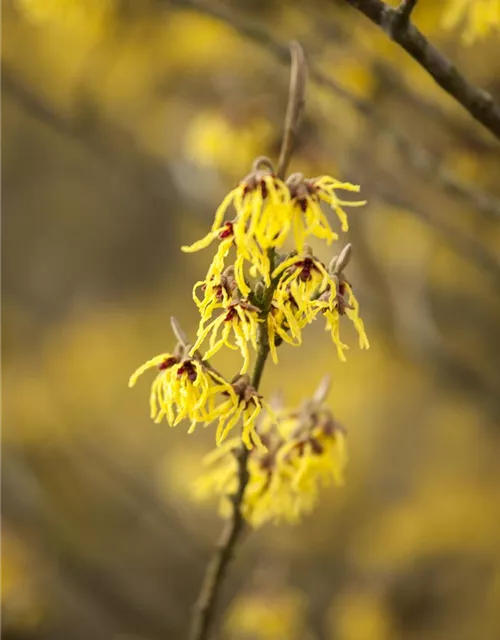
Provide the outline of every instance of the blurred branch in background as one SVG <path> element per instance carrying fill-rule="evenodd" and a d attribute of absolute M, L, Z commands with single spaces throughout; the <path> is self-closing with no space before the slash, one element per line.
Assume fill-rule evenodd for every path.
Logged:
<path fill-rule="evenodd" d="M 473 117 L 490 131 L 500 141 L 500 108 L 489 93 L 470 84 L 456 67 L 439 52 L 410 21 L 410 16 L 417 3 L 403 0 L 395 10 L 381 0 L 346 0 L 349 4 L 360 11 L 373 22 L 386 32 L 391 39 L 398 44 L 419 64 L 428 72 L 441 87 L 464 107 Z"/>
<path fill-rule="evenodd" d="M 27 451 L 9 449 L 5 459 L 2 515 L 26 536 L 32 546 L 43 549 L 44 581 L 47 590 L 55 589 L 76 621 L 82 616 L 87 620 L 87 633 L 94 632 L 98 638 L 106 629 L 114 635 L 125 627 L 129 633 L 146 634 L 152 637 L 169 636 L 182 626 L 189 613 L 188 604 L 183 605 L 182 593 L 197 588 L 189 574 L 181 573 L 184 564 L 202 556 L 193 539 L 173 513 L 165 514 L 164 505 L 157 501 L 148 484 L 131 468 L 126 469 L 111 455 L 85 437 L 76 439 L 74 446 L 31 457 Z M 140 568 L 145 553 L 131 553 L 126 541 L 135 536 L 149 540 L 150 549 L 155 548 L 156 584 L 143 585 L 135 580 L 134 565 Z M 106 538 L 96 540 L 91 521 L 81 522 L 74 500 L 90 501 L 93 491 L 100 495 L 99 502 L 112 512 L 102 513 L 100 526 L 106 528 Z M 72 492 L 54 491 L 47 479 L 52 483 L 71 482 Z M 176 559 L 173 565 L 163 549 L 176 547 Z M 115 544 L 114 558 L 110 558 L 108 548 L 109 543 Z M 74 629 L 68 628 L 65 633 L 74 638 Z M 166 604 L 164 590 L 171 591 Z M 56 459 L 59 469 L 53 469 Z"/>
<path fill-rule="evenodd" d="M 123 188 L 139 191 L 142 197 L 164 198 L 171 197 L 169 179 L 168 166 L 158 161 L 139 148 L 132 138 L 114 124 L 104 121 L 101 114 L 89 103 L 80 105 L 80 112 L 69 117 L 58 111 L 33 92 L 13 70 L 9 69 L 6 64 L 2 64 L 2 88 L 6 97 L 14 99 L 22 109 L 61 135 L 73 139 L 88 150 L 99 163 L 105 163 L 108 171 L 115 172 Z M 120 153 L 116 152 L 116 145 L 121 147 Z"/>
<path fill-rule="evenodd" d="M 3 165 L 4 186 L 3 201 L 19 209 L 19 214 L 4 218 L 4 230 L 8 235 L 18 228 L 22 231 L 26 250 L 35 239 L 40 217 L 35 217 L 30 226 L 27 222 L 30 212 L 23 209 L 22 194 L 28 199 L 35 180 L 42 180 L 51 163 L 61 162 L 63 172 L 55 184 L 56 189 L 63 190 L 73 183 L 85 180 L 84 176 L 95 175 L 92 186 L 77 203 L 87 216 L 103 229 L 110 224 L 109 212 L 119 211 L 115 221 L 117 228 L 110 246 L 102 247 L 92 238 L 79 235 L 78 250 L 66 259 L 65 270 L 59 270 L 60 286 L 67 287 L 67 296 L 56 300 L 51 291 L 42 292 L 48 284 L 45 280 L 35 287 L 51 260 L 37 265 L 35 273 L 14 291 L 10 286 L 14 281 L 15 260 L 20 255 L 12 245 L 5 246 L 5 255 L 13 253 L 12 259 L 8 258 L 4 268 L 5 280 L 3 294 L 18 300 L 33 294 L 39 298 L 39 309 L 33 310 L 39 327 L 68 311 L 78 278 L 84 278 L 87 291 L 79 290 L 80 295 L 85 293 L 89 298 L 118 295 L 117 282 L 124 291 L 143 285 L 145 274 L 152 287 L 173 253 L 164 250 L 169 238 L 167 230 L 176 224 L 176 218 L 165 217 L 165 211 L 177 208 L 178 196 L 169 166 L 143 151 L 132 138 L 115 123 L 106 120 L 92 104 L 83 104 L 69 117 L 34 92 L 22 78 L 4 63 L 2 67 L 2 81 L 4 112 L 4 144 L 15 151 L 10 162 Z M 56 136 L 62 151 L 44 159 L 45 129 Z M 22 157 L 22 146 L 15 140 L 18 124 L 32 148 L 28 163 Z M 24 193 L 18 190 L 17 177 L 21 168 L 33 172 L 34 180 L 27 183 Z M 67 253 L 72 241 L 72 232 L 58 246 L 54 255 Z M 82 253 L 86 243 L 93 256 L 92 262 Z M 130 248 L 128 238 L 136 238 L 135 246 Z M 82 167 L 80 174 L 74 171 L 76 164 Z M 17 120 L 8 120 L 14 112 Z M 50 231 L 44 238 L 50 243 Z M 135 222 L 140 211 L 141 223 Z"/>

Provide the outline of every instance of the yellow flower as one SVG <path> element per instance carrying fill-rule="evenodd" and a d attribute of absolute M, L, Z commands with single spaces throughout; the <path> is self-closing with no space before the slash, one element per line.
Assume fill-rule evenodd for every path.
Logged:
<path fill-rule="evenodd" d="M 314 398 L 305 402 L 296 410 L 282 413 L 278 422 L 278 426 L 283 443 L 277 450 L 274 463 L 274 472 L 268 488 L 269 516 L 276 521 L 284 519 L 292 523 L 299 521 L 303 515 L 312 511 L 317 503 L 320 485 L 327 486 L 331 484 L 342 485 L 347 456 L 344 431 L 335 420 L 330 409 L 324 403 L 324 398 L 329 388 L 322 389 L 323 382 L 318 389 Z"/>
<path fill-rule="evenodd" d="M 317 500 L 319 483 L 323 482 L 326 486 L 331 483 L 342 485 L 344 481 L 343 475 L 347 458 L 346 452 L 345 436 L 341 429 L 321 425 L 313 427 L 308 434 L 292 441 L 280 451 L 280 459 L 278 463 L 286 473 L 292 477 L 292 486 L 299 496 L 304 496 L 300 511 L 308 510 Z"/>
<path fill-rule="evenodd" d="M 193 498 L 203 501 L 215 496 L 220 498 L 219 507 L 219 512 L 222 517 L 227 518 L 231 516 L 232 510 L 231 499 L 238 487 L 238 463 L 236 455 L 240 442 L 238 438 L 234 438 L 225 442 L 218 448 L 208 454 L 203 460 L 203 465 L 206 470 L 195 482 L 193 488 Z M 245 491 L 243 502 L 241 506 L 244 517 L 254 527 L 259 526 L 269 519 L 270 507 L 269 497 L 267 491 L 272 473 L 271 467 L 267 461 L 272 459 L 273 454 L 268 452 L 262 447 L 258 447 L 251 450 L 247 463 L 249 478 Z"/>
<path fill-rule="evenodd" d="M 451 30 L 461 23 L 465 24 L 462 35 L 462 39 L 465 44 L 470 45 L 475 41 L 486 37 L 495 30 L 500 27 L 500 0 L 448 0 L 442 21 L 443 28 Z"/>
<path fill-rule="evenodd" d="M 344 351 L 348 348 L 340 339 L 340 317 L 347 314 L 358 331 L 361 348 L 368 348 L 369 344 L 359 312 L 359 305 L 348 282 L 344 278 L 342 270 L 348 262 L 352 246 L 347 245 L 339 256 L 333 259 L 328 269 L 312 254 L 312 250 L 306 245 L 304 253 L 300 256 L 294 255 L 284 260 L 274 271 L 272 275 L 273 279 L 279 278 L 267 319 L 270 351 L 272 359 L 276 363 L 278 359 L 276 347 L 283 341 L 296 347 L 302 343 L 302 329 L 314 319 L 321 311 L 326 319 L 326 329 L 329 330 L 341 360 L 345 361 Z"/>
<path fill-rule="evenodd" d="M 243 357 L 243 363 L 240 374 L 245 374 L 249 367 L 250 357 L 248 343 L 257 350 L 257 334 L 260 310 L 245 300 L 236 300 L 229 303 L 221 314 L 205 327 L 200 326 L 196 343 L 191 350 L 191 356 L 200 348 L 210 333 L 209 348 L 203 359 L 208 360 L 220 350 L 224 345 L 234 350 L 240 350 Z M 230 342 L 231 332 L 234 337 L 235 345 Z"/>
<path fill-rule="evenodd" d="M 314 398 L 305 402 L 298 409 L 291 411 L 282 411 L 270 419 L 266 417 L 260 420 L 255 430 L 265 446 L 251 451 L 248 460 L 249 479 L 244 495 L 242 508 L 245 519 L 253 526 L 257 527 L 268 521 L 278 522 L 282 519 L 292 523 L 298 522 L 304 514 L 310 512 L 316 505 L 321 485 L 342 484 L 347 457 L 344 432 L 334 419 L 330 410 L 323 402 L 327 391 L 322 383 Z M 230 498 L 237 486 L 238 465 L 234 453 L 237 441 L 231 440 L 220 451 L 209 455 L 204 461 L 209 470 L 196 483 L 197 497 L 203 499 L 214 494 L 221 497 L 221 513 L 226 516 L 230 514 Z"/>
<path fill-rule="evenodd" d="M 237 288 L 236 282 L 234 276 L 234 267 L 229 267 L 221 274 L 209 273 L 206 280 L 197 282 L 193 289 L 193 298 L 201 316 L 201 327 L 210 319 L 215 309 L 228 307 Z M 198 298 L 197 292 L 200 286 L 204 293 L 203 299 Z"/>
<path fill-rule="evenodd" d="M 257 421 L 264 406 L 270 419 L 272 419 L 273 413 L 270 407 L 265 403 L 263 403 L 262 398 L 251 385 L 248 375 L 243 375 L 238 380 L 233 383 L 233 388 L 238 396 L 238 402 L 236 407 L 231 397 L 220 408 L 220 416 L 216 434 L 216 441 L 218 445 L 225 440 L 232 429 L 242 420 L 242 430 L 241 439 L 243 443 L 248 449 L 252 449 L 255 445 L 262 450 L 266 451 L 266 447 L 256 428 Z"/>
<path fill-rule="evenodd" d="M 141 375 L 150 368 L 156 367 L 159 371 L 151 387 L 150 402 L 151 418 L 158 423 L 165 417 L 170 426 L 175 426 L 185 419 L 189 419 L 191 423 L 189 433 L 193 431 L 197 423 L 208 424 L 221 415 L 221 411 L 227 411 L 227 405 L 229 401 L 236 408 L 238 404 L 238 399 L 232 386 L 217 373 L 198 359 L 175 354 L 165 353 L 155 357 L 138 368 L 130 377 L 129 386 L 133 387 Z M 222 393 L 228 395 L 230 400 L 217 406 L 217 397 Z"/>
<path fill-rule="evenodd" d="M 270 285 L 270 264 L 267 252 L 268 247 L 259 242 L 257 231 L 263 212 L 269 207 L 289 200 L 289 192 L 285 184 L 274 175 L 270 161 L 264 158 L 258 158 L 255 162 L 252 172 L 227 195 L 217 209 L 211 231 L 203 238 L 191 245 L 181 247 L 184 252 L 193 252 L 205 248 L 218 238 L 222 241 L 207 278 L 214 273 L 221 273 L 224 267 L 224 260 L 233 245 L 236 251 L 235 270 L 235 278 L 242 295 L 247 296 L 250 292 L 244 273 L 244 262 L 249 262 L 256 273 L 262 276 L 266 284 Z M 230 221 L 223 222 L 231 204 L 235 211 L 235 217 Z"/>
<path fill-rule="evenodd" d="M 310 310 L 310 303 L 314 296 L 324 291 L 329 284 L 332 298 L 335 297 L 336 290 L 334 281 L 322 262 L 313 255 L 311 248 L 306 245 L 302 255 L 289 257 L 279 264 L 272 274 L 273 279 L 281 275 L 276 291 L 276 298 L 288 293 L 293 297 L 300 312 L 307 314 Z"/>
<path fill-rule="evenodd" d="M 263 212 L 257 234 L 258 242 L 265 248 L 277 248 L 282 247 L 290 232 L 293 232 L 295 247 L 298 253 L 302 253 L 306 239 L 310 236 L 325 240 L 329 244 L 339 236 L 333 231 L 327 218 L 321 208 L 321 202 L 326 202 L 336 213 L 341 223 L 342 231 L 348 231 L 347 215 L 342 207 L 347 206 L 356 207 L 365 205 L 367 201 L 344 201 L 337 196 L 336 190 L 340 189 L 359 193 L 359 186 L 348 183 L 344 183 L 328 176 L 306 179 L 301 173 L 291 174 L 286 183 L 289 191 L 289 198 L 282 202 L 278 202 L 266 208 Z"/>
<path fill-rule="evenodd" d="M 318 259 L 314 257 L 310 248 L 306 246 L 303 256 L 294 255 L 282 261 L 272 273 L 273 280 L 280 278 L 274 292 L 273 298 L 267 319 L 270 351 L 273 362 L 278 363 L 277 348 L 277 342 L 284 341 L 293 346 L 298 346 L 302 344 L 302 329 L 313 319 L 315 314 L 311 304 L 313 297 L 331 284 L 335 293 L 335 286 L 325 267 Z"/>
<path fill-rule="evenodd" d="M 293 346 L 299 346 L 302 344 L 301 329 L 300 323 L 296 316 L 296 306 L 294 309 L 294 300 L 289 296 L 286 298 L 281 298 L 273 301 L 269 310 L 267 317 L 268 338 L 271 358 L 276 365 L 278 361 L 277 346 L 283 341 Z"/>
<path fill-rule="evenodd" d="M 369 342 L 365 330 L 363 322 L 359 315 L 359 304 L 355 296 L 349 283 L 342 277 L 339 281 L 336 298 L 332 298 L 331 294 L 328 290 L 318 298 L 318 300 L 312 302 L 313 309 L 313 314 L 322 312 L 326 320 L 326 330 L 330 332 L 333 341 L 337 349 L 339 360 L 346 361 L 344 352 L 349 347 L 340 340 L 340 316 L 347 315 L 354 325 L 357 331 L 359 339 L 359 345 L 361 349 L 369 349 Z"/>

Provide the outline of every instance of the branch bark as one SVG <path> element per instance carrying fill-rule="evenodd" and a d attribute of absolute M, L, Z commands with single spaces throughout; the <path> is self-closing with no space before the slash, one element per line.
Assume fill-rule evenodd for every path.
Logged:
<path fill-rule="evenodd" d="M 394 9 L 381 0 L 346 0 L 347 3 L 362 13 L 374 23 L 387 33 L 389 37 L 409 54 L 436 82 L 443 89 L 450 95 L 476 120 L 491 132 L 500 141 L 500 108 L 489 93 L 471 84 L 460 72 L 439 50 L 434 47 L 416 27 L 407 20 L 401 20 L 402 15 L 408 15 L 398 8 Z"/>

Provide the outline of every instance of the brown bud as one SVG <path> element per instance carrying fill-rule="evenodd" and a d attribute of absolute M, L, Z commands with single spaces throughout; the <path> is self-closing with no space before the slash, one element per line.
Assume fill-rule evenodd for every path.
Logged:
<path fill-rule="evenodd" d="M 258 157 L 253 161 L 252 166 L 252 173 L 256 173 L 263 168 L 267 169 L 269 172 L 274 173 L 274 168 L 271 160 L 267 157 L 262 155 Z"/>
<path fill-rule="evenodd" d="M 318 404 L 322 404 L 326 399 L 330 390 L 331 386 L 331 376 L 327 375 L 323 377 L 313 395 L 313 399 L 314 403 Z"/>
<path fill-rule="evenodd" d="M 352 244 L 348 243 L 341 252 L 337 259 L 332 273 L 336 275 L 341 274 L 349 262 L 352 254 Z"/>
<path fill-rule="evenodd" d="M 189 342 L 185 333 L 182 329 L 179 323 L 175 317 L 171 315 L 171 324 L 174 335 L 181 344 L 185 345 Z"/>

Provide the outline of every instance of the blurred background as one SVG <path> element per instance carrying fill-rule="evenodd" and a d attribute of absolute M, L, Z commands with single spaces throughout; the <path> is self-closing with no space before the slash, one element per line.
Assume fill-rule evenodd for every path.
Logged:
<path fill-rule="evenodd" d="M 247 537 L 230 570 L 214 635 L 227 640 L 488 640 L 500 637 L 500 161 L 498 144 L 381 32 L 342 1 L 43 0 L 4 0 L 2 68 L 3 298 L 2 636 L 7 640 L 154 639 L 184 637 L 203 573 L 221 527 L 216 504 L 193 503 L 190 488 L 215 437 L 211 428 L 187 437 L 185 429 L 152 424 L 148 414 L 149 379 L 128 390 L 128 376 L 141 362 L 174 346 L 168 319 L 174 313 L 191 336 L 196 330 L 197 318 L 190 287 L 205 274 L 211 250 L 188 256 L 179 249 L 204 234 L 223 195 L 246 174 L 255 155 L 278 156 L 289 74 L 287 40 L 302 42 L 311 68 L 305 118 L 290 170 L 313 175 L 325 173 L 360 184 L 369 206 L 349 211 L 354 255 L 347 274 L 357 292 L 372 348 L 361 353 L 347 323 L 348 363 L 341 363 L 321 322 L 310 327 L 302 351 L 283 346 L 278 367 L 270 364 L 264 376 L 263 392 L 282 389 L 288 403 L 296 404 L 313 391 L 324 372 L 332 373 L 331 407 L 348 430 L 350 461 L 345 488 L 325 490 L 318 510 L 299 527 L 269 525 Z M 500 99 L 500 50 L 498 34 L 464 47 L 459 30 L 442 29 L 443 2 L 420 2 L 414 16 L 417 25 L 475 82 Z M 230 376 L 236 361 L 222 354 L 217 363 Z"/>

